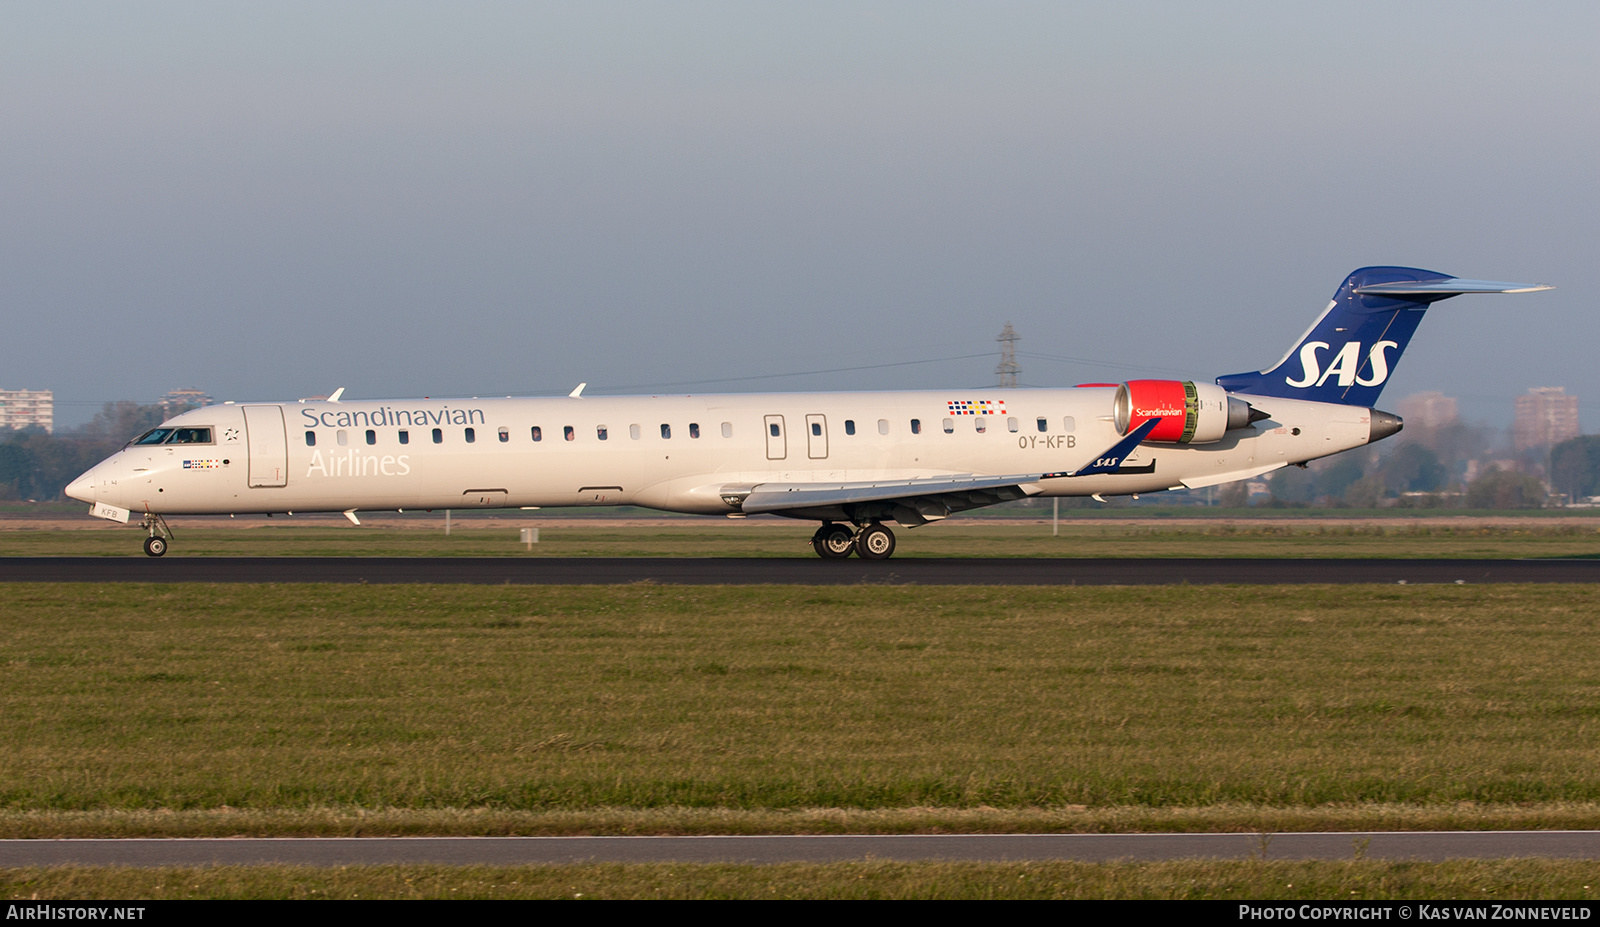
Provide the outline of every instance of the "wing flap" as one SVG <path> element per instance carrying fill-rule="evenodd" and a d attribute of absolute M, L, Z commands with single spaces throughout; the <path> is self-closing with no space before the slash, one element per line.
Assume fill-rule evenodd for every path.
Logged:
<path fill-rule="evenodd" d="M 1008 496 L 1007 490 L 1015 490 L 1014 498 L 1035 495 L 1042 490 L 1037 484 L 1043 473 L 999 476 L 980 476 L 964 475 L 894 481 L 820 483 L 761 483 L 745 496 L 739 508 L 747 514 L 770 513 L 796 509 L 875 502 L 889 502 L 955 494 L 977 494 L 981 496 Z M 996 498 L 979 504 L 992 504 L 1005 498 Z"/>

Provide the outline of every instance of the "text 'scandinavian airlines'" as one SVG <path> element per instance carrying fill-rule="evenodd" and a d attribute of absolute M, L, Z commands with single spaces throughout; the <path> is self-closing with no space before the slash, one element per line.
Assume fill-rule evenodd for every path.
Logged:
<path fill-rule="evenodd" d="M 1101 496 L 1203 487 L 1243 479 L 1368 444 L 1401 430 L 1399 417 L 1372 408 L 1430 303 L 1462 294 L 1528 292 L 1549 287 L 1457 278 L 1409 267 L 1366 267 L 1351 274 L 1300 341 L 1266 370 L 1219 377 L 1215 383 L 1144 379 L 1069 388 L 582 398 L 581 387 L 568 397 L 449 400 L 315 401 L 211 405 L 181 414 L 145 434 L 71 483 L 66 494 L 91 504 L 93 515 L 124 522 L 142 515 L 148 554 L 163 555 L 170 536 L 163 515 L 340 511 L 356 522 L 357 510 L 632 505 L 684 513 L 737 517 L 765 513 L 821 522 L 812 544 L 823 558 L 887 558 L 896 545 L 886 520 L 911 528 L 969 509 L 1032 496 Z"/>

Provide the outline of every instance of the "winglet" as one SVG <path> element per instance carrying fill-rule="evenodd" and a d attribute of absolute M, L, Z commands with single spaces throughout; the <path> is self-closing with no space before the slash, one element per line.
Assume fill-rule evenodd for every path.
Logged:
<path fill-rule="evenodd" d="M 1116 473 L 1123 459 L 1136 448 L 1153 429 L 1163 420 L 1160 416 L 1148 420 L 1136 428 L 1114 446 L 1096 457 L 1091 463 L 1067 475 L 1075 477 L 1100 474 Z"/>
<path fill-rule="evenodd" d="M 346 388 L 341 386 L 334 391 L 328 398 L 326 401 L 333 403 L 338 403 Z"/>
<path fill-rule="evenodd" d="M 569 394 L 569 398 L 581 398 L 581 394 L 587 384 L 586 382 L 582 382 Z"/>

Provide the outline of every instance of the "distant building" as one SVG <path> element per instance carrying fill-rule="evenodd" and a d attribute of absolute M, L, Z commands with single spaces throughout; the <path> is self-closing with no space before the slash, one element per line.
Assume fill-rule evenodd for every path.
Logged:
<path fill-rule="evenodd" d="M 0 390 L 0 428 L 20 429 L 32 425 L 39 425 L 47 432 L 53 432 L 53 391 L 11 390 Z"/>
<path fill-rule="evenodd" d="M 163 395 L 158 402 L 166 414 L 170 415 L 177 407 L 190 406 L 202 406 L 214 403 L 214 399 L 208 394 L 197 388 L 178 388 L 170 391 Z"/>
<path fill-rule="evenodd" d="M 1563 387 L 1536 387 L 1515 399 L 1514 446 L 1517 451 L 1550 446 L 1580 435 L 1577 397 L 1566 395 Z"/>
<path fill-rule="evenodd" d="M 1459 417 L 1457 400 L 1436 391 L 1428 391 L 1414 394 L 1401 399 L 1396 408 L 1407 426 L 1438 427 L 1455 423 Z"/>

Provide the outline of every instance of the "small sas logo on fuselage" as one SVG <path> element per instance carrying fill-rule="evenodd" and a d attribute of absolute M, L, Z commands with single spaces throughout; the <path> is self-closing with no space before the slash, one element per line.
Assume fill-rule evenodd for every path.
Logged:
<path fill-rule="evenodd" d="M 202 459 L 198 460 L 186 460 L 182 461 L 182 469 L 212 469 L 219 468 L 223 465 L 223 461 L 219 459 Z"/>

